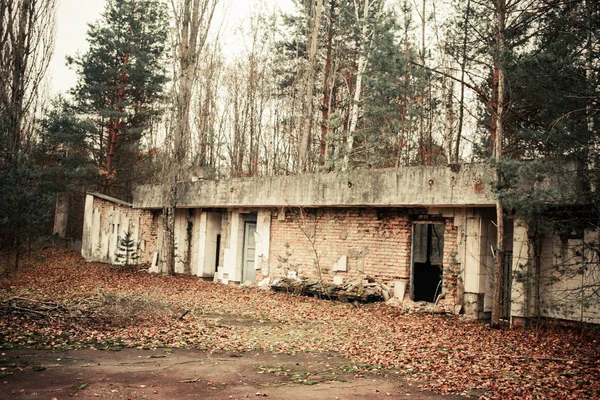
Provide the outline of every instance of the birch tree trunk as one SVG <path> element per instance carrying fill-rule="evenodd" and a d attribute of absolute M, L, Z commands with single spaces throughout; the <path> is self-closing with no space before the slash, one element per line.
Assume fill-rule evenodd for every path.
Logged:
<path fill-rule="evenodd" d="M 309 169 L 308 154 L 312 132 L 314 113 L 314 104 L 313 100 L 314 88 L 314 78 L 316 66 L 316 58 L 318 47 L 318 39 L 321 22 L 322 9 L 323 5 L 323 0 L 313 0 L 313 14 L 311 28 L 311 36 L 309 56 L 309 63 L 305 81 L 306 89 L 306 96 L 305 98 L 307 110 L 306 114 L 302 120 L 301 127 L 301 136 L 299 152 L 299 172 L 305 172 Z"/>
<path fill-rule="evenodd" d="M 330 21 L 328 29 L 325 67 L 323 77 L 323 87 L 322 94 L 323 96 L 321 108 L 321 130 L 320 153 L 320 160 L 322 165 L 326 166 L 329 164 L 327 156 L 327 137 L 331 130 L 329 124 L 329 114 L 331 107 L 331 89 L 335 86 L 332 82 L 332 48 L 334 32 L 333 33 L 335 23 L 337 0 L 331 0 L 329 10 Z"/>
<path fill-rule="evenodd" d="M 464 123 L 464 105 L 465 85 L 464 83 L 466 71 L 467 57 L 467 42 L 471 0 L 467 0 L 467 3 L 464 17 L 463 36 L 460 69 L 460 95 L 459 106 L 458 129 L 456 137 L 456 142 L 454 150 L 454 162 L 458 163 L 460 155 L 460 141 L 461 141 Z"/>
<path fill-rule="evenodd" d="M 363 76 L 368 63 L 369 34 L 368 29 L 369 7 L 369 0 L 364 0 L 364 4 L 359 48 L 358 55 L 358 61 L 356 77 L 356 82 L 350 114 L 350 120 L 348 132 L 347 147 L 343 159 L 342 170 L 347 171 L 349 164 L 350 156 L 352 152 L 354 143 L 354 135 L 356 131 L 359 115 L 359 105 L 361 98 Z M 359 10 L 357 4 L 355 3 L 356 20 L 360 23 Z"/>

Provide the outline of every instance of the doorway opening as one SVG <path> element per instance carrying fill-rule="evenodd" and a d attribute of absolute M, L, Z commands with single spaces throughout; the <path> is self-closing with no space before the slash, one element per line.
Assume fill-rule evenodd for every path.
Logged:
<path fill-rule="evenodd" d="M 411 285 L 411 300 L 418 301 L 435 302 L 437 297 L 441 292 L 443 269 L 444 236 L 445 224 L 442 222 L 428 222 L 426 223 L 415 223 L 413 231 Z"/>
<path fill-rule="evenodd" d="M 221 234 L 217 234 L 216 237 L 216 247 L 215 266 L 215 273 L 218 271 L 219 267 L 220 260 L 221 242 Z"/>
<path fill-rule="evenodd" d="M 513 244 L 514 232 L 514 226 L 513 221 L 509 219 L 505 219 L 505 251 L 502 258 L 501 285 L 501 313 L 500 318 L 504 320 L 510 320 L 511 308 L 512 277 Z"/>
<path fill-rule="evenodd" d="M 242 256 L 242 282 L 248 282 L 255 283 L 256 281 L 255 256 L 256 250 L 256 241 L 255 237 L 256 229 L 256 221 L 245 221 L 244 224 L 243 249 Z"/>

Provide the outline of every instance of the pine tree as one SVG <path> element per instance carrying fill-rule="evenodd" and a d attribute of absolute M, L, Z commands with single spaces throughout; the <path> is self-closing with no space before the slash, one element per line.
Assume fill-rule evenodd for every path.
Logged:
<path fill-rule="evenodd" d="M 409 37 L 412 25 L 409 6 L 404 6 L 401 17 L 391 12 L 384 15 L 374 34 L 373 48 L 370 62 L 366 74 L 363 126 L 357 137 L 357 143 L 353 157 L 353 165 L 373 167 L 397 167 L 418 162 L 419 143 L 416 136 L 420 111 L 415 105 L 417 98 L 423 87 L 423 82 L 427 79 L 431 79 L 423 68 L 416 65 L 418 55 Z M 403 18 L 402 27 L 398 21 Z"/>
<path fill-rule="evenodd" d="M 137 243 L 133 240 L 131 231 L 128 229 L 125 233 L 123 238 L 119 237 L 117 245 L 116 257 L 116 261 L 125 269 L 138 265 L 139 256 L 138 251 Z"/>
<path fill-rule="evenodd" d="M 36 146 L 36 162 L 44 174 L 48 187 L 48 191 L 55 193 L 75 191 L 81 192 L 93 184 L 97 174 L 92 161 L 89 157 L 91 151 L 90 144 L 91 137 L 90 133 L 95 129 L 92 122 L 80 116 L 75 106 L 68 100 L 60 96 L 53 100 L 51 105 L 41 120 L 40 128 L 39 141 Z"/>
<path fill-rule="evenodd" d="M 72 93 L 80 112 L 94 121 L 96 127 L 92 132 L 93 158 L 99 172 L 98 189 L 129 200 L 133 183 L 141 178 L 142 169 L 140 165 L 144 134 L 161 111 L 161 102 L 164 86 L 167 81 L 165 56 L 168 30 L 168 20 L 165 3 L 160 0 L 108 0 L 102 18 L 90 27 L 87 34 L 90 47 L 86 53 L 70 58 L 69 63 L 74 66 L 78 74 L 78 82 Z"/>

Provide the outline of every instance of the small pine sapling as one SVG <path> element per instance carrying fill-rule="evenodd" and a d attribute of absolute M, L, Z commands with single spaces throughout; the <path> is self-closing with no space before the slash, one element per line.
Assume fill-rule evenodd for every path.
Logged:
<path fill-rule="evenodd" d="M 137 245 L 133 239 L 130 230 L 126 230 L 124 238 L 119 237 L 118 242 L 116 256 L 116 261 L 125 269 L 129 269 L 130 267 L 134 267 L 138 265 L 139 255 L 137 251 Z"/>

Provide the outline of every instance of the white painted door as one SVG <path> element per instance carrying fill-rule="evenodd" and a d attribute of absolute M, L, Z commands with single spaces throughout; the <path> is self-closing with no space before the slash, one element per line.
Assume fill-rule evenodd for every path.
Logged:
<path fill-rule="evenodd" d="M 243 269 L 242 282 L 244 283 L 248 281 L 252 282 L 256 282 L 255 255 L 256 249 L 255 235 L 256 229 L 256 222 L 245 222 L 244 231 L 243 261 Z"/>

